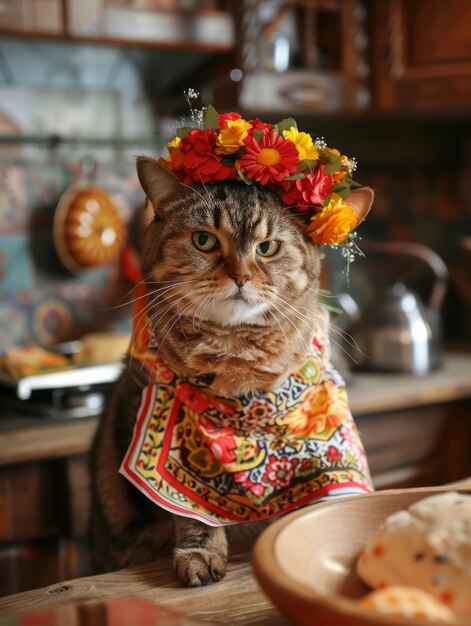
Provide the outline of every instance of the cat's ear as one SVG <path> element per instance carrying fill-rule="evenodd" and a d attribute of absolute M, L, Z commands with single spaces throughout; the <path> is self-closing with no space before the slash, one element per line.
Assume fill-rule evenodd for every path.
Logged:
<path fill-rule="evenodd" d="M 136 164 L 138 178 L 145 193 L 148 199 L 152 205 L 157 215 L 164 216 L 163 206 L 168 199 L 175 198 L 180 189 L 180 180 L 170 171 L 153 158 L 144 156 L 138 156 Z"/>
<path fill-rule="evenodd" d="M 345 204 L 353 207 L 359 224 L 365 219 L 369 212 L 373 203 L 374 197 L 374 191 L 369 187 L 362 187 L 353 190 L 348 196 L 345 201 Z"/>

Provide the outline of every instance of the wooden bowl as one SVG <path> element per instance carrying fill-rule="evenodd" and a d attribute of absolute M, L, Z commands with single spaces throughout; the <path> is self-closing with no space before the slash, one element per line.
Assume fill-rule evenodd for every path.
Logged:
<path fill-rule="evenodd" d="M 299 626 L 387 626 L 417 626 L 436 622 L 386 616 L 361 606 L 356 600 L 371 591 L 358 577 L 355 570 L 357 556 L 368 540 L 376 531 L 387 516 L 397 511 L 405 509 L 418 500 L 443 491 L 457 491 L 470 494 L 470 488 L 453 488 L 448 487 L 376 492 L 368 495 L 337 499 L 333 501 L 312 505 L 278 520 L 262 533 L 254 547 L 253 566 L 257 578 L 264 591 L 286 616 Z M 457 619 L 455 624 L 465 626 L 465 622 Z"/>

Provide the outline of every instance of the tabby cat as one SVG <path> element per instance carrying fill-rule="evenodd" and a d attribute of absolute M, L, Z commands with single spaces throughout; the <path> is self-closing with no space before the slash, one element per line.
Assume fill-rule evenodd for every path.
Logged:
<path fill-rule="evenodd" d="M 153 215 L 143 229 L 141 252 L 142 273 L 152 295 L 147 315 L 152 322 L 153 343 L 165 363 L 188 376 L 201 377 L 219 394 L 233 396 L 274 389 L 302 364 L 313 332 L 318 294 L 321 255 L 318 248 L 305 233 L 303 220 L 263 186 L 227 182 L 190 188 L 151 158 L 139 157 L 137 163 L 138 176 L 147 197 L 147 206 Z M 192 586 L 203 585 L 224 578 L 227 561 L 227 542 L 224 529 L 170 513 L 153 503 L 117 472 L 130 442 L 143 388 L 147 383 L 145 371 L 131 364 L 119 381 L 100 426 L 93 446 L 92 469 L 94 480 L 92 511 L 92 551 L 96 570 L 106 571 L 144 563 L 173 552 L 176 573 L 182 583 Z M 371 192 L 351 193 L 349 202 L 371 203 Z"/>

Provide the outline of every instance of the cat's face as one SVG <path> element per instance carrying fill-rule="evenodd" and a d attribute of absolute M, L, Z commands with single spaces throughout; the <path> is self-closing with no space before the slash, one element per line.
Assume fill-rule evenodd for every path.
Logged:
<path fill-rule="evenodd" d="M 185 315 L 220 325 L 263 324 L 268 311 L 277 311 L 277 316 L 292 315 L 293 307 L 307 290 L 314 295 L 318 287 L 319 255 L 317 247 L 305 237 L 302 226 L 292 215 L 287 207 L 270 192 L 256 185 L 250 187 L 235 183 L 202 186 L 192 189 L 183 187 L 177 179 L 173 191 L 154 198 L 152 184 L 140 174 L 146 192 L 156 211 L 156 218 L 146 227 L 143 252 L 143 269 L 150 284 L 149 289 L 167 305 Z M 158 178 L 163 174 L 154 167 L 154 175 Z"/>

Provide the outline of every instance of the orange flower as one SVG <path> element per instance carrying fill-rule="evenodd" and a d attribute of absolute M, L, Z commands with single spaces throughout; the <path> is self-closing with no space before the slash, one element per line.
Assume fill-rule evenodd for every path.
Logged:
<path fill-rule="evenodd" d="M 237 119 L 233 120 L 226 120 L 224 127 L 220 131 L 218 136 L 217 143 L 215 150 L 216 154 L 222 155 L 227 154 L 232 154 L 238 150 L 243 144 L 244 140 L 248 135 L 248 131 L 252 129 L 252 125 L 248 122 L 242 119 Z"/>
<path fill-rule="evenodd" d="M 346 397 L 346 393 L 342 390 L 336 387 L 332 381 L 326 381 L 309 390 L 304 397 L 302 405 L 287 414 L 284 418 L 284 422 L 290 432 L 298 435 L 305 436 L 314 434 L 317 435 L 325 431 L 334 429 L 341 425 L 345 420 L 348 413 L 348 407 Z"/>
<path fill-rule="evenodd" d="M 343 203 L 343 199 L 337 194 L 333 193 L 329 203 L 321 212 L 314 215 L 306 230 L 315 243 L 329 245 L 341 243 L 345 241 L 348 235 L 358 224 L 358 218 L 355 210 L 353 207 Z"/>
<path fill-rule="evenodd" d="M 340 170 L 342 171 L 334 172 L 332 175 L 333 181 L 336 183 L 340 183 L 344 180 L 347 175 L 347 170 Z M 347 160 L 347 156 L 341 154 L 338 149 L 329 149 L 333 154 L 337 156 L 341 159 L 342 163 Z"/>

